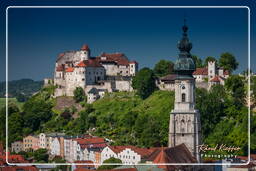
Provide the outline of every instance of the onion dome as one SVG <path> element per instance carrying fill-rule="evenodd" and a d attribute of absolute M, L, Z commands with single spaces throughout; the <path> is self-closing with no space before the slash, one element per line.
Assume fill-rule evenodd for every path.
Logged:
<path fill-rule="evenodd" d="M 180 52 L 179 55 L 178 59 L 175 62 L 174 66 L 174 70 L 178 75 L 179 76 L 184 76 L 193 77 L 192 74 L 194 70 L 195 72 L 195 65 L 190 53 L 190 51 L 192 48 L 192 43 L 190 42 L 189 41 L 187 33 L 188 29 L 188 26 L 187 26 L 184 21 L 184 26 L 182 27 L 183 33 L 183 35 L 181 39 L 178 43 L 177 46 Z"/>

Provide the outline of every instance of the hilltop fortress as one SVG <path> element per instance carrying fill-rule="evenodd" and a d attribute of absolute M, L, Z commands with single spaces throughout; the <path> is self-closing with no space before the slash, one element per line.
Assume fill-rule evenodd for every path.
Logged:
<path fill-rule="evenodd" d="M 138 70 L 138 63 L 135 61 L 131 61 L 122 53 L 117 53 L 111 54 L 103 53 L 96 57 L 92 57 L 88 45 L 83 45 L 81 49 L 77 51 L 69 51 L 59 54 L 56 61 L 53 79 L 45 79 L 45 86 L 51 82 L 57 86 L 54 95 L 55 97 L 60 96 L 73 96 L 73 93 L 76 87 L 82 87 L 87 95 L 87 102 L 90 103 L 103 96 L 105 92 L 122 91 L 132 91 L 131 83 L 131 79 L 135 74 Z"/>

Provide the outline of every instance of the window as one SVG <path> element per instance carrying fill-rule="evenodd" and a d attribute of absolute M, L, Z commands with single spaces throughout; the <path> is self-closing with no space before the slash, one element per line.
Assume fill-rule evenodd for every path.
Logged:
<path fill-rule="evenodd" d="M 185 93 L 182 93 L 182 102 L 185 102 L 185 95 L 186 97 Z"/>

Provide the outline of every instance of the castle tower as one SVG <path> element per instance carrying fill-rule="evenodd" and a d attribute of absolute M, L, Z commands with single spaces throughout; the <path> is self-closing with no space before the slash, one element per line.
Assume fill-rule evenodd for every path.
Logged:
<path fill-rule="evenodd" d="M 90 58 L 90 50 L 88 45 L 86 44 L 84 44 L 81 48 L 80 61 L 87 60 Z"/>
<path fill-rule="evenodd" d="M 188 27 L 184 23 L 183 30 L 183 37 L 177 45 L 180 51 L 179 56 L 175 63 L 174 68 L 175 73 L 176 72 L 177 76 L 175 80 L 175 101 L 174 108 L 170 114 L 169 135 L 169 147 L 173 147 L 178 145 L 184 143 L 193 155 L 197 158 L 198 162 L 200 162 L 200 157 L 199 152 L 197 147 L 200 143 L 201 130 L 200 117 L 200 113 L 195 108 L 195 80 L 192 74 L 195 69 L 195 65 L 191 57 L 190 50 L 192 49 L 192 45 L 189 41 L 187 34 Z"/>
<path fill-rule="evenodd" d="M 209 61 L 208 64 L 208 81 L 209 81 L 214 78 L 217 73 L 216 72 L 216 62 L 214 61 Z"/>

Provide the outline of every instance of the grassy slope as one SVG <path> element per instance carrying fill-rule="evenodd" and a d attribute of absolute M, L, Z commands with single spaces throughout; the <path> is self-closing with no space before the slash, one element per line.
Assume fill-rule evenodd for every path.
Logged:
<path fill-rule="evenodd" d="M 20 102 L 18 102 L 16 98 L 9 98 L 9 103 L 15 103 L 19 108 L 20 110 L 21 108 L 24 103 Z M 0 109 L 6 105 L 6 98 L 0 98 Z"/>
<path fill-rule="evenodd" d="M 97 118 L 114 118 L 114 125 L 112 129 L 111 126 L 107 124 L 103 126 L 101 125 L 107 121 L 97 123 L 98 127 L 104 128 L 102 134 L 114 139 L 118 138 L 118 135 L 121 127 L 115 126 L 123 123 L 115 123 L 116 121 L 121 122 L 122 120 L 121 118 L 125 116 L 126 117 L 128 112 L 134 112 L 138 114 L 137 118 L 141 116 L 139 115 L 153 116 L 157 117 L 157 119 L 161 124 L 161 130 L 160 135 L 165 138 L 161 141 L 167 142 L 168 138 L 169 117 L 170 115 L 171 109 L 173 109 L 174 96 L 174 92 L 164 91 L 155 91 L 151 96 L 144 100 L 140 99 L 138 96 L 134 95 L 134 92 L 122 92 L 114 93 L 107 95 L 103 98 L 93 103 L 93 107 L 95 110 L 94 114 L 97 115 Z"/>

